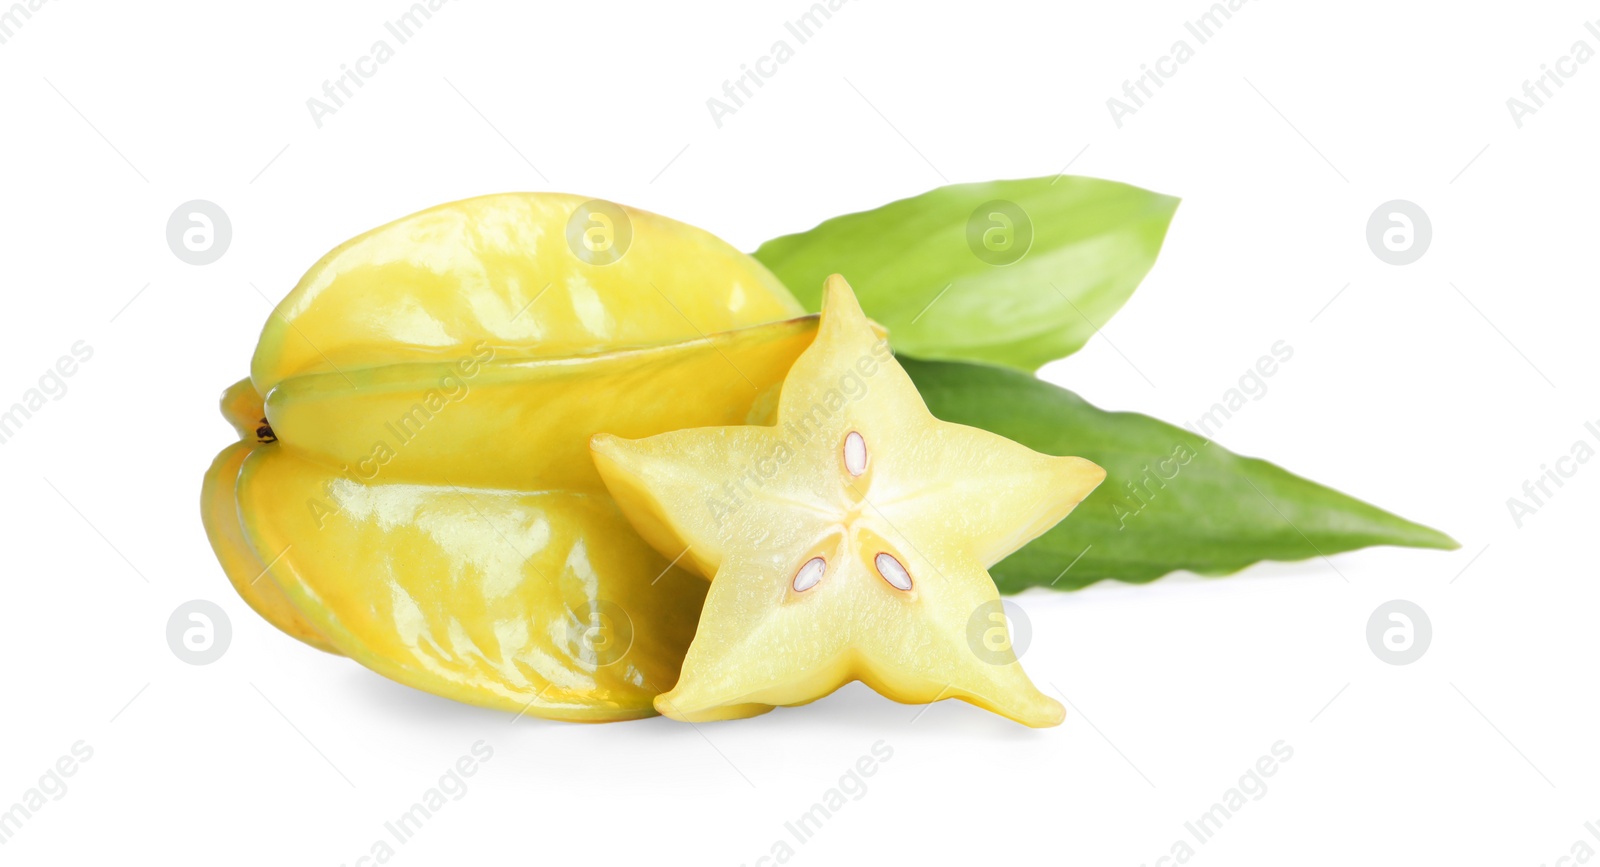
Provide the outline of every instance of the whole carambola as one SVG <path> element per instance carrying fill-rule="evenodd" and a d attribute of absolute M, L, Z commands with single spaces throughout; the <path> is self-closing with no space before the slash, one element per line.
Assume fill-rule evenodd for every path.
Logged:
<path fill-rule="evenodd" d="M 232 583 L 257 613 L 301 641 L 351 658 L 397 681 L 460 701 L 553 718 L 596 722 L 651 715 L 653 697 L 674 685 L 706 592 L 705 582 L 676 568 L 635 534 L 601 483 L 588 453 L 589 436 L 604 431 L 635 438 L 686 427 L 768 420 L 785 374 L 815 334 L 815 323 L 764 266 L 701 230 L 643 211 L 610 208 L 602 227 L 628 246 L 619 257 L 584 256 L 567 229 L 588 212 L 581 196 L 508 193 L 438 206 L 364 234 L 324 256 L 275 310 L 256 349 L 249 378 L 226 391 L 222 409 L 241 437 L 219 455 L 205 479 L 201 505 L 209 538 Z"/>

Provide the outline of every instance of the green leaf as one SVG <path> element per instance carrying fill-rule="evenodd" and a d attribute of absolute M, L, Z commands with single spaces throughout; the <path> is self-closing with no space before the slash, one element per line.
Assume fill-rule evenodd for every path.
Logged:
<path fill-rule="evenodd" d="M 812 230 L 767 241 L 754 253 L 812 311 L 818 310 L 823 279 L 837 271 L 849 280 L 867 314 L 888 328 L 896 349 L 924 358 L 982 361 L 1029 370 L 1077 351 L 1125 302 L 1154 263 L 1179 200 L 1124 184 L 1073 175 L 946 186 L 872 210 L 829 219 Z"/>
<path fill-rule="evenodd" d="M 1140 584 L 1179 569 L 1210 575 L 1227 574 L 1261 560 L 1300 560 L 1378 544 L 1454 550 L 1458 545 L 1450 537 L 1288 472 L 1266 461 L 1238 456 L 1190 432 L 1141 414 L 1100 410 L 1068 391 L 1017 372 L 985 365 L 900 359 L 936 417 L 996 432 L 1046 454 L 1083 456 L 1106 469 L 1107 480 L 1064 521 L 994 567 L 992 574 L 1004 593 L 1036 586 L 1077 589 L 1107 577 Z"/>

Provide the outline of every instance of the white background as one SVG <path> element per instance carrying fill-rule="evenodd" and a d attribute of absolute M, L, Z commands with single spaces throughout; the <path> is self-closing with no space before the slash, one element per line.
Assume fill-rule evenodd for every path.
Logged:
<path fill-rule="evenodd" d="M 396 853 L 400 864 L 602 861 L 751 865 L 878 740 L 894 755 L 791 862 L 1155 864 L 1181 838 L 1208 864 L 1553 864 L 1600 819 L 1595 709 L 1598 462 L 1587 465 L 1518 530 L 1505 502 L 1600 420 L 1594 389 L 1597 61 L 1517 128 L 1505 101 L 1584 38 L 1600 4 L 1249 3 L 1205 46 L 1183 31 L 1205 2 L 942 6 L 850 1 L 736 114 L 714 125 L 705 101 L 783 38 L 806 4 L 448 4 L 319 130 L 305 102 L 385 33 L 405 4 L 51 2 L 0 46 L 0 405 L 17 400 L 77 340 L 95 348 L 66 393 L 0 448 L 5 583 L 0 601 L 0 806 L 7 806 L 80 739 L 94 756 L 0 851 L 5 863 L 91 863 L 156 850 L 167 863 L 354 864 L 394 819 L 479 739 L 495 750 L 464 795 Z M 701 225 L 742 247 L 941 184 L 1072 171 L 1184 197 L 1159 263 L 1130 303 L 1083 352 L 1044 371 L 1102 406 L 1193 420 L 1279 339 L 1296 354 L 1218 439 L 1455 535 L 1456 553 L 1378 549 L 1207 580 L 1176 574 L 1150 586 L 1022 595 L 1035 635 L 1024 665 L 1072 702 L 1063 727 L 1036 732 L 954 701 L 919 712 L 853 686 L 811 706 L 699 729 L 664 719 L 591 727 L 508 717 L 417 693 L 279 635 L 232 594 L 203 537 L 196 504 L 202 471 L 233 435 L 215 410 L 219 390 L 244 374 L 258 330 L 274 303 L 325 250 L 360 231 L 431 204 L 492 191 L 554 189 L 610 198 Z M 216 600 L 233 619 L 233 647 L 215 665 L 186 666 L 165 645 L 167 615 L 192 598 Z M 1368 214 L 1395 197 L 1415 201 L 1432 216 L 1433 246 L 1416 265 L 1386 266 L 1365 245 Z M 165 246 L 164 224 L 176 205 L 212 199 L 232 216 L 233 246 L 215 265 L 184 265 Z M 1367 648 L 1367 616 L 1394 597 L 1418 602 L 1433 621 L 1434 643 L 1418 663 L 1391 667 Z M 1183 830 L 1280 739 L 1295 751 L 1268 786 L 1203 846 Z M 1105 101 L 1183 37 L 1197 50 L 1147 105 L 1117 128 Z"/>

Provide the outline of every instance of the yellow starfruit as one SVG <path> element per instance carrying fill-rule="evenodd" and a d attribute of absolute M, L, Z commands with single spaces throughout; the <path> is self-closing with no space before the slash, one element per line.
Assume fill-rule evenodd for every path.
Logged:
<path fill-rule="evenodd" d="M 936 420 L 837 274 L 825 286 L 821 327 L 814 342 L 795 362 L 781 391 L 775 423 L 683 429 L 634 440 L 602 433 L 591 441 L 596 464 L 626 516 L 657 549 L 713 579 L 699 625 L 675 687 L 655 700 L 661 713 L 687 721 L 729 719 L 813 701 L 856 679 L 892 699 L 919 704 L 956 697 L 1034 727 L 1056 725 L 1065 717 L 1061 705 L 1035 688 L 1016 659 L 988 567 L 1059 522 L 1104 479 L 1104 470 L 1083 458 L 1046 456 L 990 432 Z"/>
<path fill-rule="evenodd" d="M 560 719 L 598 721 L 650 716 L 657 685 L 674 683 L 703 601 L 705 584 L 641 541 L 620 513 L 588 458 L 587 440 L 601 430 L 644 436 L 681 427 L 768 421 L 784 375 L 815 334 L 816 323 L 761 264 L 701 230 L 653 214 L 562 194 L 509 194 L 472 199 L 423 211 L 360 236 L 320 260 L 276 309 L 263 332 L 247 379 L 227 391 L 222 408 L 242 439 L 218 456 L 203 485 L 202 514 L 217 557 L 242 597 L 276 627 L 312 645 L 341 654 L 399 682 L 465 702 Z"/>

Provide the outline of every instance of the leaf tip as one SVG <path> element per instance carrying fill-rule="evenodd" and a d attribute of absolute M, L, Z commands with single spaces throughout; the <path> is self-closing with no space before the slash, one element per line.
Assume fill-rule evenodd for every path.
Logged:
<path fill-rule="evenodd" d="M 1412 548 L 1451 551 L 1460 549 L 1462 544 L 1448 534 L 1436 529 L 1401 517 L 1392 513 L 1387 514 L 1394 524 L 1391 529 L 1390 538 L 1383 542 L 1377 543 Z"/>

